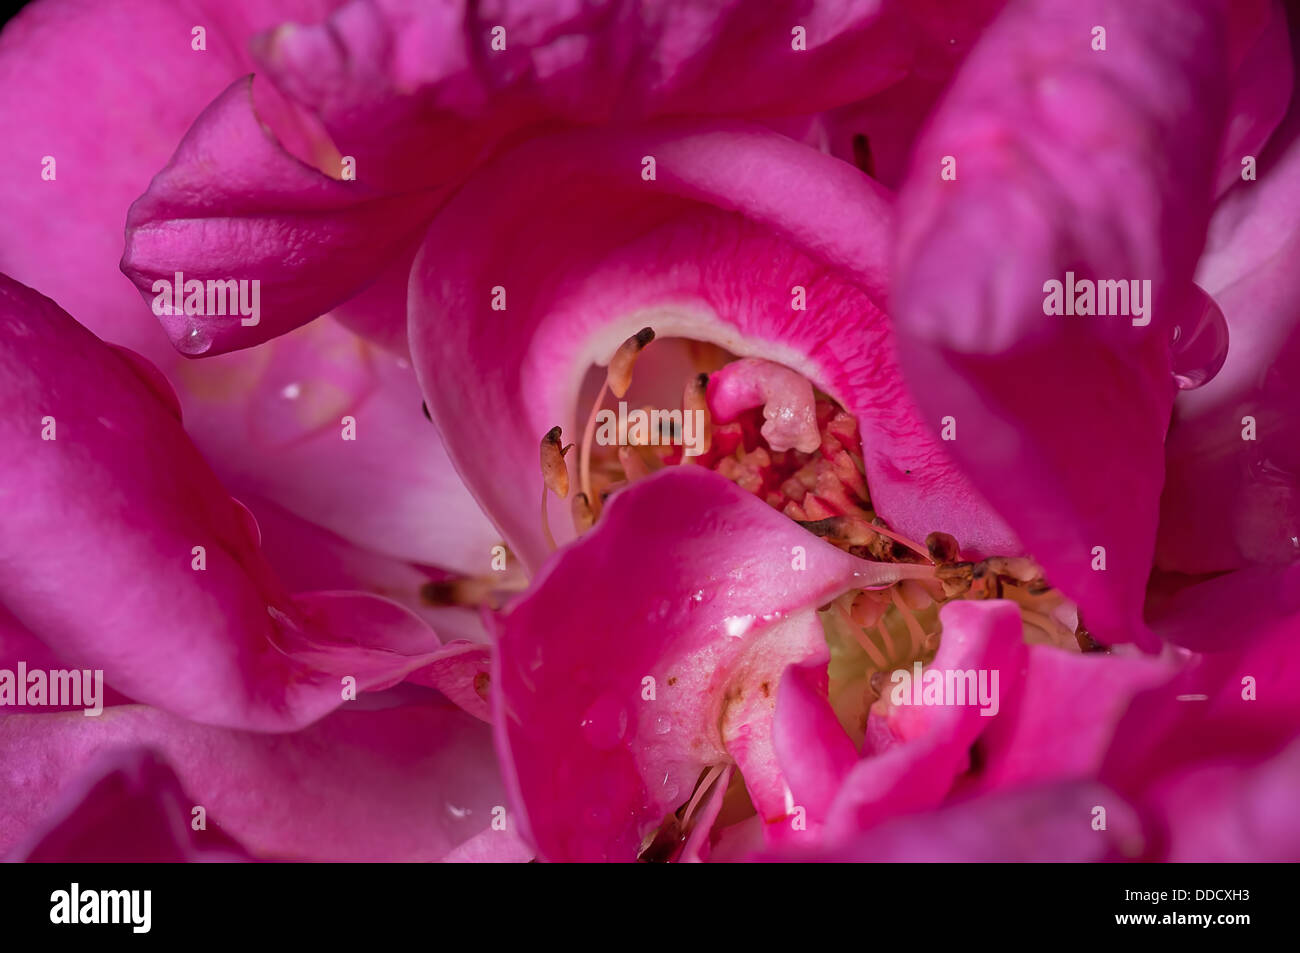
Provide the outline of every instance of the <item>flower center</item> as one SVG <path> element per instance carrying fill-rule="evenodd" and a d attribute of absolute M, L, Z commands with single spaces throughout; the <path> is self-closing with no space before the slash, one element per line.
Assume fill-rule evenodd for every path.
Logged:
<path fill-rule="evenodd" d="M 848 735 L 862 749 L 870 714 L 889 715 L 890 673 L 932 663 L 942 640 L 941 605 L 956 599 L 1007 599 L 1019 606 L 1026 640 L 1077 652 L 1099 649 L 1081 625 L 1074 605 L 1045 581 L 1039 565 L 1026 557 L 994 557 L 979 562 L 963 561 L 957 539 L 934 531 L 920 544 L 891 529 L 875 511 L 867 482 L 857 419 L 796 371 L 764 359 L 738 358 L 712 345 L 684 341 L 689 359 L 680 388 L 653 386 L 655 393 L 680 393 L 674 407 L 627 401 L 637 361 L 656 338 L 647 327 L 626 340 L 614 355 L 586 420 L 578 456 L 578 490 L 572 498 L 572 520 L 579 535 L 594 526 L 610 493 L 667 466 L 696 465 L 713 470 L 777 509 L 823 540 L 865 560 L 934 566 L 934 576 L 900 581 L 884 589 L 848 590 L 817 610 L 830 651 L 828 700 Z M 679 859 L 702 823 L 713 823 L 718 810 L 700 811 L 701 802 L 743 800 L 743 785 L 732 783 L 731 765 L 713 765 L 703 770 L 694 794 L 646 840 L 641 859 Z M 569 496 L 568 451 L 556 426 L 541 439 L 542 521 L 548 539 L 546 492 Z"/>

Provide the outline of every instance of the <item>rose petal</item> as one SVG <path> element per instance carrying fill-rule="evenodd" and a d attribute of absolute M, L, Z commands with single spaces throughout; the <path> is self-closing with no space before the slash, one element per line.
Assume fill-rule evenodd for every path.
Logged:
<path fill-rule="evenodd" d="M 950 416 L 958 429 L 949 449 L 979 489 L 1008 520 L 1055 584 L 1078 602 L 1091 630 L 1107 641 L 1155 642 L 1139 619 L 1143 590 L 1150 566 L 1161 480 L 1162 444 L 1173 394 L 1167 341 L 1176 323 L 1189 319 L 1191 276 L 1208 215 L 1213 163 L 1224 117 L 1226 60 L 1220 4 L 1208 2 L 1113 6 L 1089 0 L 1071 5 L 1032 1 L 1009 6 L 981 38 L 915 150 L 912 168 L 900 194 L 900 231 L 893 299 L 903 363 L 918 402 L 936 429 Z M 1045 281 L 1066 281 L 1067 270 L 1087 279 L 1150 279 L 1149 328 L 1132 326 L 1130 317 L 1070 317 L 1045 315 Z M 957 161 L 955 179 L 940 178 L 945 155 Z M 1097 25 L 1107 30 L 1107 49 L 1092 50 Z"/>
<path fill-rule="evenodd" d="M 770 810 L 781 783 L 768 741 L 776 688 L 785 665 L 804 661 L 815 648 L 809 638 L 811 609 L 848 588 L 883 584 L 901 574 L 925 574 L 926 567 L 867 563 L 824 543 L 727 480 L 700 468 L 682 467 L 657 473 L 615 495 L 594 530 L 553 558 L 530 590 L 502 619 L 493 679 L 494 728 L 512 798 L 540 854 L 547 859 L 635 859 L 644 835 L 687 799 L 703 769 L 736 758 L 750 772 L 744 780 L 761 811 Z M 795 570 L 791 549 L 802 546 L 808 568 Z"/>
<path fill-rule="evenodd" d="M 73 781 L 80 770 L 101 754 L 127 745 L 148 745 L 171 764 L 194 805 L 205 807 L 209 826 L 239 841 L 259 858 L 322 861 L 425 861 L 443 859 L 453 849 L 491 826 L 493 808 L 504 804 L 487 727 L 456 709 L 424 703 L 370 711 L 340 711 L 295 734 L 269 734 L 200 726 L 143 706 L 109 709 L 101 718 L 84 718 L 79 714 L 11 716 L 0 720 L 0 851 L 12 844 L 44 815 L 50 798 Z M 192 805 L 187 800 L 180 805 L 188 819 Z"/>
<path fill-rule="evenodd" d="M 249 859 L 243 848 L 216 828 L 193 829 L 199 818 L 192 813 L 193 800 L 184 793 L 174 772 L 152 752 L 143 748 L 126 748 L 105 752 L 62 792 L 44 822 L 12 850 L 8 860 L 32 863 L 122 863 L 237 862 Z"/>
<path fill-rule="evenodd" d="M 477 175 L 439 215 L 416 262 L 412 285 L 411 350 L 433 414 L 457 468 L 525 564 L 536 568 L 547 550 L 536 512 L 542 483 L 537 468 L 537 441 L 557 423 L 569 440 L 578 437 L 587 409 L 576 404 L 590 365 L 605 363 L 627 336 L 650 324 L 661 337 L 681 336 L 718 343 L 740 357 L 761 357 L 793 368 L 839 400 L 858 419 L 873 503 L 897 531 L 919 538 L 936 529 L 954 533 L 970 551 L 1015 552 L 1019 545 L 946 457 L 903 391 L 887 320 L 880 311 L 889 210 L 885 193 L 847 166 L 760 128 L 732 124 L 683 124 L 638 130 L 569 133 L 529 142 Z M 560 540 L 571 538 L 566 502 L 550 502 L 550 523 Z M 472 400 L 441 384 L 468 366 L 475 368 Z M 793 286 L 808 288 L 808 311 L 791 310 Z M 656 179 L 645 182 L 640 173 L 644 156 L 656 158 Z M 505 311 L 492 308 L 497 287 L 505 289 Z"/>
<path fill-rule="evenodd" d="M 185 436 L 170 404 L 140 375 L 139 367 L 99 341 L 47 299 L 0 275 L 0 397 L 11 410 L 0 423 L 4 441 L 16 452 L 6 457 L 4 528 L 0 544 L 0 599 L 16 620 L 77 666 L 104 670 L 106 681 L 128 696 L 210 723 L 273 729 L 297 728 L 342 703 L 341 677 L 352 675 L 357 689 L 388 683 L 431 659 L 440 646 L 436 635 L 407 610 L 375 596 L 290 595 L 271 572 L 259 549 L 260 532 L 246 509 L 230 497 Z"/>

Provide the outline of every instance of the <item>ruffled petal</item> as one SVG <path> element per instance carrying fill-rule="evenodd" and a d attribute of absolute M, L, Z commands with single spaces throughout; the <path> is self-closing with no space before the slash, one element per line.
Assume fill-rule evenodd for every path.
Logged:
<path fill-rule="evenodd" d="M 1171 371 L 1193 375 L 1167 343 L 1177 325 L 1186 339 L 1197 337 L 1191 275 L 1203 239 L 1226 104 L 1222 3 L 1157 2 L 1117 7 L 1091 0 L 1072 4 L 1033 2 L 1010 5 L 983 35 L 918 144 L 900 199 L 898 267 L 892 298 L 904 368 L 930 425 L 952 418 L 957 431 L 948 448 L 977 487 L 1008 520 L 1055 584 L 1079 603 L 1091 631 L 1106 641 L 1155 642 L 1141 626 L 1140 607 L 1152 556 L 1163 461 L 1162 446 L 1174 392 Z M 1150 280 L 1142 315 L 1094 316 L 1051 314 L 1049 280 L 1068 284 L 1071 273 L 1082 280 Z"/>
<path fill-rule="evenodd" d="M 1156 556 L 1160 568 L 1189 573 L 1220 572 L 1259 563 L 1282 564 L 1300 559 L 1300 384 L 1285 369 L 1300 363 L 1300 278 L 1293 264 L 1300 255 L 1300 235 L 1294 227 L 1300 208 L 1300 108 L 1294 105 L 1265 152 L 1258 156 L 1258 181 L 1242 181 L 1217 205 L 1196 279 L 1220 307 L 1230 329 L 1231 342 L 1223 369 L 1207 386 L 1179 395 L 1166 447 L 1168 477 L 1161 502 L 1161 521 Z"/>
<path fill-rule="evenodd" d="M 285 151 L 260 121 L 253 107 L 251 80 L 236 81 L 200 115 L 168 164 L 132 206 L 127 217 L 127 246 L 120 265 L 152 309 L 177 349 L 188 356 L 219 354 L 261 343 L 312 320 L 349 298 L 381 273 L 390 259 L 400 255 L 443 199 L 440 192 L 385 193 L 360 179 L 345 181 L 330 178 Z M 240 282 L 238 307 L 215 291 L 191 301 L 192 289 L 207 290 L 227 281 Z"/>
<path fill-rule="evenodd" d="M 865 562 L 826 544 L 722 477 L 699 468 L 679 467 L 657 473 L 616 494 L 594 530 L 552 558 L 529 591 L 503 617 L 493 678 L 494 727 L 512 797 L 540 854 L 550 860 L 635 859 L 644 836 L 686 801 L 704 768 L 738 761 L 756 806 L 769 822 L 781 820 L 789 807 L 771 744 L 771 717 L 782 670 L 827 650 L 823 639 L 812 640 L 813 608 L 849 588 L 883 585 L 902 574 L 925 574 L 925 567 Z M 799 570 L 795 547 L 803 547 L 807 569 Z"/>
<path fill-rule="evenodd" d="M 852 841 L 813 852 L 786 853 L 757 858 L 766 860 L 844 863 L 986 863 L 1021 862 L 1035 863 L 1090 862 L 1131 858 L 1140 855 L 1146 842 L 1137 811 L 1112 791 L 1097 784 L 1063 783 L 983 796 L 929 811 L 889 820 Z M 1101 832 L 1092 828 L 1098 806 L 1106 810 L 1106 828 Z"/>
<path fill-rule="evenodd" d="M 148 746 L 173 767 L 187 796 L 179 805 L 188 824 L 193 805 L 205 807 L 209 827 L 236 839 L 258 858 L 316 861 L 435 861 L 486 830 L 510 838 L 510 830 L 493 831 L 493 808 L 504 819 L 504 801 L 487 726 L 450 706 L 426 702 L 368 711 L 340 711 L 298 733 L 268 734 L 202 726 L 141 706 L 110 709 L 97 719 L 76 714 L 14 715 L 0 721 L 0 852 L 15 843 L 45 815 L 52 797 L 76 782 L 77 774 L 95 759 L 124 746 Z"/>
<path fill-rule="evenodd" d="M 248 511 L 227 493 L 181 430 L 173 402 L 158 393 L 156 377 L 142 374 L 140 361 L 124 359 L 40 295 L 0 275 L 0 399 L 9 410 L 0 426 L 13 454 L 6 456 L 4 530 L 0 537 L 0 600 L 20 623 L 76 666 L 104 669 L 105 680 L 129 697 L 210 723 L 270 729 L 293 728 L 317 719 L 343 702 L 346 675 L 356 690 L 388 684 L 432 659 L 440 647 L 438 636 L 410 612 L 375 595 L 289 595 L 260 553 L 260 531 Z"/>
<path fill-rule="evenodd" d="M 320 322 L 263 348 L 202 362 L 182 360 L 163 334 L 156 318 L 118 268 L 126 213 L 207 103 L 255 66 L 247 51 L 249 36 L 285 20 L 315 21 L 337 4 L 298 0 L 198 3 L 45 0 L 26 7 L 0 35 L 0 137 L 8 145 L 0 156 L 0 203 L 9 227 L 0 236 L 0 270 L 60 302 L 100 337 L 142 353 L 166 373 L 184 406 L 187 431 L 227 485 L 263 519 L 267 515 L 251 497 L 266 497 L 376 553 L 462 572 L 481 572 L 498 537 L 458 481 L 436 433 L 420 413 L 420 394 L 409 367 L 357 341 L 330 322 Z M 410 248 L 396 308 L 375 289 L 348 303 L 347 321 L 358 328 L 388 320 L 405 352 L 405 294 Z M 298 154 L 309 155 L 309 144 L 296 143 L 294 117 L 268 83 L 258 85 L 259 112 Z M 359 421 L 358 443 L 338 439 L 345 414 Z M 191 27 L 206 26 L 206 50 L 191 50 Z M 54 180 L 41 179 L 41 158 L 48 154 L 57 162 Z"/>
<path fill-rule="evenodd" d="M 123 748 L 107 751 L 93 762 L 59 794 L 47 817 L 12 850 L 7 860 L 34 863 L 127 863 L 239 862 L 250 859 L 242 847 L 193 812 L 194 800 L 186 795 L 171 768 L 146 748 Z"/>

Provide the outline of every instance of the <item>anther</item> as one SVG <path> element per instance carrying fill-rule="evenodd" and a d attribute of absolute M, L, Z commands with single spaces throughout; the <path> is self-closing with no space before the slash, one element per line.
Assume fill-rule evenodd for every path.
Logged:
<path fill-rule="evenodd" d="M 927 535 L 925 539 L 925 545 L 932 558 L 939 563 L 947 564 L 957 562 L 960 556 L 958 543 L 952 535 L 936 531 Z"/>
<path fill-rule="evenodd" d="M 545 434 L 540 445 L 540 464 L 546 487 L 562 499 L 567 498 L 569 490 L 569 478 L 567 466 L 564 457 L 570 447 L 561 447 L 561 428 L 557 425 Z"/>
<path fill-rule="evenodd" d="M 540 516 L 544 536 L 552 550 L 557 548 L 549 525 L 547 498 L 548 489 L 562 499 L 568 497 L 569 485 L 567 465 L 564 458 L 570 447 L 561 446 L 561 427 L 555 426 L 544 435 L 540 444 L 540 462 L 544 483 L 541 493 Z"/>
<path fill-rule="evenodd" d="M 609 363 L 607 381 L 610 389 L 618 399 L 622 399 L 626 394 L 631 384 L 634 365 L 640 353 L 656 336 L 652 328 L 645 327 L 629 338 L 620 346 Z"/>
<path fill-rule="evenodd" d="M 597 417 L 607 392 L 611 391 L 620 399 L 625 396 L 631 383 L 633 368 L 638 355 L 654 338 L 654 331 L 648 326 L 629 338 L 619 347 L 609 364 L 606 376 L 591 410 L 585 427 L 580 451 L 579 472 L 581 487 L 589 501 L 597 499 L 602 503 L 604 494 L 597 498 L 593 492 L 590 463 Z"/>

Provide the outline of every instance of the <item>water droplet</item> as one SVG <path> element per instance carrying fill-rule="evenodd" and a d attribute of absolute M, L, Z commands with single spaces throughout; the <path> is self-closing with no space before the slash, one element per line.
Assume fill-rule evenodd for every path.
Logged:
<path fill-rule="evenodd" d="M 672 729 L 672 724 L 670 719 L 665 716 L 659 716 L 656 720 L 654 728 L 656 734 L 663 735 L 669 734 Z"/>
<path fill-rule="evenodd" d="M 1229 342 L 1228 326 L 1221 310 L 1211 297 L 1196 286 L 1192 286 L 1192 293 L 1185 314 L 1185 319 L 1176 323 L 1171 333 L 1170 346 L 1171 369 L 1175 385 L 1182 390 L 1190 390 L 1203 386 L 1216 376 L 1226 360 Z"/>
<path fill-rule="evenodd" d="M 189 355 L 198 355 L 206 353 L 212 346 L 211 336 L 202 326 L 192 326 L 178 341 L 176 347 L 181 353 Z"/>
<path fill-rule="evenodd" d="M 679 786 L 673 778 L 666 778 L 663 786 L 661 795 L 663 800 L 670 803 L 676 800 L 680 792 Z"/>
<path fill-rule="evenodd" d="M 590 705 L 583 716 L 580 725 L 585 740 L 598 750 L 609 750 L 617 746 L 626 737 L 628 725 L 628 711 L 618 696 L 607 692 Z"/>
<path fill-rule="evenodd" d="M 347 414 L 357 415 L 380 385 L 379 370 L 394 366 L 384 357 L 375 358 L 367 344 L 350 337 L 344 329 L 317 321 L 259 349 L 267 353 L 250 402 L 249 429 L 253 441 L 262 447 L 275 448 L 291 446 L 302 440 L 323 435 L 335 441 L 340 419 Z"/>
<path fill-rule="evenodd" d="M 737 638 L 743 636 L 752 626 L 755 620 L 754 615 L 748 615 L 744 616 L 739 616 L 729 617 L 724 620 L 724 625 L 726 633 L 729 637 Z"/>

